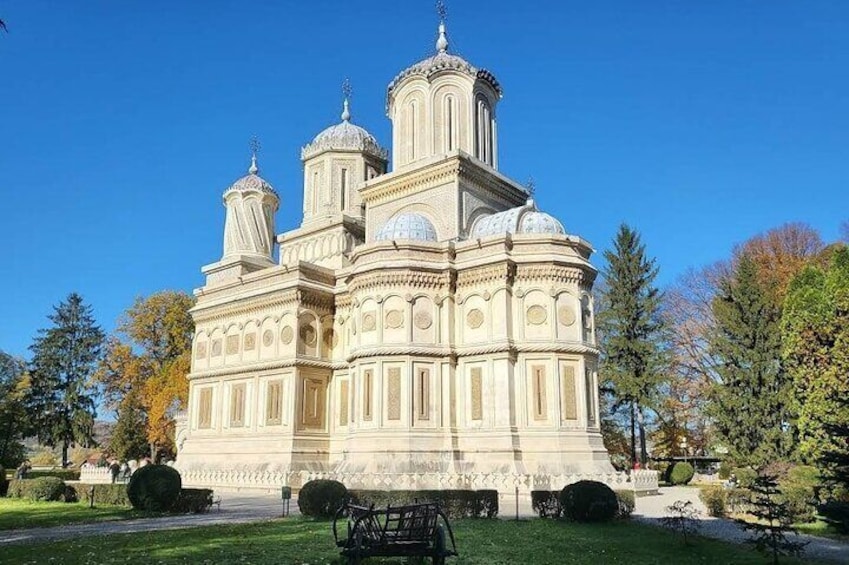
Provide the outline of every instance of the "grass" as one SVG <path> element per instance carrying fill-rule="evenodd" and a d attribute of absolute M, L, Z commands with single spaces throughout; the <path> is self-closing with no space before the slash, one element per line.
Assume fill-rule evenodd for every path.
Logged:
<path fill-rule="evenodd" d="M 765 558 L 745 547 L 699 538 L 687 547 L 669 531 L 633 522 L 587 525 L 537 519 L 523 522 L 466 519 L 453 522 L 460 557 L 448 560 L 451 565 L 488 565 L 511 564 L 558 565 L 645 564 L 667 565 L 675 563 L 702 564 L 752 565 L 765 563 Z M 51 555 L 50 564 L 96 564 L 131 563 L 184 564 L 333 564 L 340 563 L 328 522 L 292 518 L 251 524 L 214 526 L 191 529 L 78 538 L 71 541 L 5 546 L 0 554 L 0 562 L 21 565 L 40 563 L 40 557 Z M 406 562 L 400 559 L 372 560 L 372 564 L 399 565 Z M 802 562 L 788 559 L 782 563 L 797 564 Z"/>
<path fill-rule="evenodd" d="M 81 523 L 88 523 L 132 518 L 142 516 L 131 509 L 123 507 L 100 505 L 93 509 L 89 508 L 87 503 L 41 502 L 34 502 L 24 499 L 0 498 L 0 531 L 15 529 L 47 527 Z"/>

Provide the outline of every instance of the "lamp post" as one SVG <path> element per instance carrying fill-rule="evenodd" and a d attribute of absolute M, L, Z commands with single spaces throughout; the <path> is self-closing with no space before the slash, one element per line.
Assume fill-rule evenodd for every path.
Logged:
<path fill-rule="evenodd" d="M 685 464 L 687 461 L 687 449 L 688 445 L 686 436 L 682 436 L 679 445 L 682 451 Z"/>

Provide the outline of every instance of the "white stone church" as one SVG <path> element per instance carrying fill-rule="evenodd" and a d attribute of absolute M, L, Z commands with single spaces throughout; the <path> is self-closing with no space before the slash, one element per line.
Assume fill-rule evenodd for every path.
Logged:
<path fill-rule="evenodd" d="M 630 478 L 613 470 L 600 435 L 592 286 L 596 275 L 589 242 L 566 232 L 560 221 L 537 209 L 526 188 L 498 172 L 497 106 L 503 90 L 493 75 L 450 52 L 444 25 L 440 24 L 435 54 L 400 72 L 388 86 L 386 106 L 392 125 L 392 171 L 387 150 L 367 131 L 354 123 L 346 98 L 340 122 L 322 131 L 300 151 L 304 172 L 303 220 L 300 227 L 276 236 L 274 218 L 281 200 L 271 185 L 260 176 L 255 155 L 248 173 L 224 192 L 225 215 L 222 259 L 203 268 L 207 283 L 195 292 L 197 300 L 188 412 L 177 422 L 178 466 L 187 485 L 276 488 L 320 477 L 335 478 L 354 488 L 495 488 L 503 493 L 561 486 L 590 476 L 622 488 Z"/>

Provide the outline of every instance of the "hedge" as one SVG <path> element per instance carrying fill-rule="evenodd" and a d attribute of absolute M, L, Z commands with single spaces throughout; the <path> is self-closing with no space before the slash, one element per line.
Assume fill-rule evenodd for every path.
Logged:
<path fill-rule="evenodd" d="M 64 481 L 80 481 L 80 470 L 68 469 L 60 469 L 38 470 L 29 470 L 26 475 L 27 480 L 41 477 L 56 477 Z"/>
<path fill-rule="evenodd" d="M 56 501 L 65 500 L 66 494 L 66 490 L 65 483 L 60 479 L 56 477 L 41 477 L 33 479 L 14 479 L 9 482 L 7 496 L 11 498 L 25 498 L 35 501 Z"/>
<path fill-rule="evenodd" d="M 360 505 L 369 505 L 373 504 L 377 507 L 398 506 L 420 502 L 437 502 L 445 514 L 450 518 L 495 518 L 498 514 L 498 492 L 494 490 L 401 490 L 390 491 L 369 490 L 349 490 L 348 495 L 352 503 Z"/>
<path fill-rule="evenodd" d="M 542 518 L 553 518 L 560 519 L 564 517 L 560 503 L 560 491 L 535 490 L 531 492 L 531 498 L 533 510 Z M 630 490 L 613 490 L 616 497 L 618 507 L 616 517 L 618 519 L 629 519 L 635 508 L 635 493 Z"/>
<path fill-rule="evenodd" d="M 192 513 L 196 514 L 208 512 L 213 502 L 213 491 L 209 489 L 182 488 L 175 504 L 169 512 L 176 513 Z"/>
<path fill-rule="evenodd" d="M 73 492 L 76 500 L 90 503 L 90 489 L 94 486 L 94 501 L 95 505 L 106 505 L 131 507 L 127 492 L 127 484 L 95 484 L 77 483 L 72 485 L 67 485 L 67 488 Z"/>

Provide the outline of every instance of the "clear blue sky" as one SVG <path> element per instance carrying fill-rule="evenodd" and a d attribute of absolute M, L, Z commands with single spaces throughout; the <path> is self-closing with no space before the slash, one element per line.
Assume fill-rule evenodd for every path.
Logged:
<path fill-rule="evenodd" d="M 5 244 L 0 279 L 0 349 L 22 355 L 53 305 L 75 290 L 83 295 L 107 330 L 135 297 L 164 289 L 193 289 L 202 283 L 200 267 L 220 257 L 223 222 L 222 191 L 248 168 L 250 135 L 257 134 L 262 140 L 261 170 L 284 200 L 276 221 L 280 232 L 298 225 L 302 194 L 299 147 L 339 118 L 341 80 L 348 75 L 354 85 L 353 118 L 389 145 L 389 123 L 384 113 L 385 87 L 396 73 L 433 51 L 436 23 L 432 2 L 387 0 L 363 2 L 76 1 L 0 0 L 0 14 L 10 31 L 0 36 L 0 237 Z M 726 257 L 733 244 L 786 221 L 807 221 L 831 241 L 849 215 L 849 1 L 807 1 L 509 2 L 450 1 L 448 27 L 452 50 L 495 73 L 506 91 L 498 110 L 501 171 L 520 181 L 535 177 L 539 205 L 603 251 L 622 220 L 641 230 L 649 252 L 658 258 L 664 285 L 688 268 Z"/>

